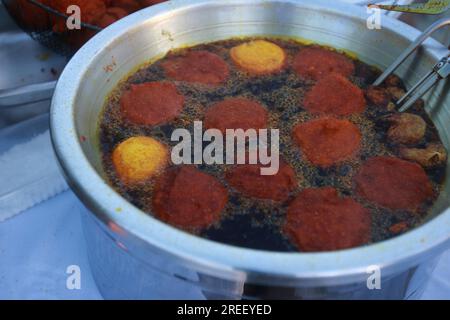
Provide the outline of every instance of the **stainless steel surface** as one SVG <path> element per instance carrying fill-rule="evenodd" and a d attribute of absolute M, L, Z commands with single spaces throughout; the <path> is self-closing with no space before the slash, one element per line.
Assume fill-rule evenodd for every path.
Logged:
<path fill-rule="evenodd" d="M 384 18 L 382 30 L 370 30 L 366 28 L 366 9 L 330 1 L 252 0 L 209 1 L 205 0 L 179 0 L 155 6 L 129 16 L 101 32 L 78 52 L 65 69 L 57 85 L 51 108 L 51 128 L 54 147 L 67 180 L 88 209 L 84 209 L 83 218 L 92 270 L 102 294 L 107 298 L 141 298 L 168 297 L 176 284 L 187 291 L 186 297 L 196 297 L 200 294 L 210 298 L 270 297 L 276 298 L 416 298 L 420 294 L 436 256 L 449 246 L 450 236 L 449 184 L 447 175 L 445 189 L 433 208 L 433 218 L 422 226 L 395 238 L 363 247 L 333 252 L 311 253 L 278 253 L 239 248 L 213 242 L 191 235 L 167 225 L 142 212 L 120 196 L 105 182 L 98 149 L 97 122 L 107 94 L 128 74 L 138 66 L 177 47 L 237 36 L 268 35 L 302 38 L 355 52 L 364 62 L 385 68 L 419 36 L 419 31 L 395 20 Z M 409 86 L 419 80 L 446 52 L 446 48 L 434 40 L 428 38 L 423 49 L 417 52 L 398 69 L 398 73 Z M 450 94 L 447 86 L 442 82 L 426 95 L 427 110 L 435 123 L 447 148 L 450 144 Z M 366 285 L 368 267 L 375 265 L 381 269 L 382 290 L 369 290 Z"/>
<path fill-rule="evenodd" d="M 34 85 L 56 80 L 63 69 L 67 62 L 66 58 L 55 54 L 32 39 L 17 26 L 7 13 L 0 1 L 0 90 L 2 91 L 29 85 Z M 50 99 L 35 103 L 29 103 L 6 109 L 0 106 L 0 128 L 7 126 L 20 121 L 49 111 L 50 103 Z M 25 100 L 29 101 L 25 90 Z"/>

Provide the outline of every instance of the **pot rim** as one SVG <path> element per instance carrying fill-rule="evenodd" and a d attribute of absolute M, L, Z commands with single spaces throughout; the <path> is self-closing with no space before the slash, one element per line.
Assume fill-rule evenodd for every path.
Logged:
<path fill-rule="evenodd" d="M 338 251 L 311 253 L 287 253 L 256 250 L 232 246 L 204 239 L 187 233 L 164 223 L 148 215 L 120 196 L 95 170 L 83 152 L 75 123 L 76 107 L 75 103 L 79 86 L 90 65 L 101 52 L 109 47 L 115 40 L 146 21 L 171 12 L 201 6 L 226 6 L 239 4 L 276 3 L 290 3 L 298 6 L 339 13 L 344 18 L 357 18 L 366 20 L 367 16 L 365 9 L 348 4 L 334 3 L 331 8 L 328 1 L 320 0 L 312 2 L 305 0 L 230 0 L 224 3 L 212 0 L 184 0 L 166 2 L 140 11 L 121 20 L 97 35 L 78 51 L 63 71 L 59 80 L 52 100 L 50 125 L 52 141 L 56 154 L 67 180 L 75 192 L 82 200 L 106 224 L 111 221 L 124 230 L 157 248 L 182 260 L 187 263 L 223 277 L 240 272 L 245 272 L 248 279 L 278 278 L 285 282 L 293 279 L 330 278 L 342 278 L 353 276 L 367 277 L 368 267 L 374 265 L 395 271 L 399 264 L 407 263 L 411 264 L 430 257 L 431 252 L 442 248 L 450 241 L 450 212 L 449 208 L 423 225 L 404 234 L 391 239 L 360 247 Z M 418 30 L 392 18 L 383 17 L 383 28 L 395 31 L 411 41 L 421 34 Z M 431 38 L 426 43 L 427 51 L 437 58 L 439 50 L 445 50 L 444 46 Z M 120 212 L 115 208 L 122 208 Z"/>

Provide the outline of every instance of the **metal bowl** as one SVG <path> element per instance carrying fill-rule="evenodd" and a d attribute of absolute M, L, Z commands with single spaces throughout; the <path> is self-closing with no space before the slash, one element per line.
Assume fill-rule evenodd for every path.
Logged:
<path fill-rule="evenodd" d="M 102 294 L 107 298 L 378 298 L 418 297 L 438 254 L 449 247 L 450 233 L 449 185 L 447 177 L 444 191 L 433 208 L 433 217 L 423 225 L 398 237 L 370 245 L 342 251 L 315 253 L 279 253 L 240 248 L 209 241 L 178 230 L 151 217 L 129 203 L 105 182 L 98 145 L 98 119 L 106 98 L 117 83 L 145 62 L 163 56 L 169 49 L 239 36 L 279 36 L 313 40 L 318 43 L 352 51 L 364 62 L 385 68 L 420 34 L 417 30 L 401 22 L 382 16 L 381 30 L 369 30 L 365 24 L 369 15 L 364 8 L 329 1 L 257 0 L 233 0 L 225 1 L 185 0 L 173 1 L 140 11 L 122 20 L 100 33 L 79 51 L 69 63 L 58 82 L 51 109 L 51 132 L 56 153 L 67 180 L 86 207 L 82 213 L 92 271 Z M 425 44 L 423 49 L 398 70 L 398 74 L 410 85 L 431 68 L 447 51 L 440 43 L 430 39 Z M 450 96 L 447 84 L 442 83 L 427 96 L 427 108 L 447 148 L 450 143 Z M 381 274 L 381 289 L 368 289 L 367 283 L 378 266 Z"/>

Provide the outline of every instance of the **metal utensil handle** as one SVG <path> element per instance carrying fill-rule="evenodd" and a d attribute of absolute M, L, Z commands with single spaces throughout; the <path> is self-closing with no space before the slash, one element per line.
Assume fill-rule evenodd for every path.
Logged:
<path fill-rule="evenodd" d="M 408 47 L 376 80 L 373 85 L 378 86 L 402 64 L 420 45 L 437 30 L 445 26 L 450 25 L 450 18 L 443 18 L 434 23 L 429 27 L 412 43 Z"/>
<path fill-rule="evenodd" d="M 449 76 L 450 72 L 450 55 L 443 58 L 434 66 L 432 70 L 428 73 L 417 83 L 411 89 L 406 92 L 402 98 L 397 101 L 396 105 L 400 107 L 398 112 L 403 112 L 408 110 L 411 107 L 424 95 L 434 86 L 441 80 L 445 79 Z"/>
<path fill-rule="evenodd" d="M 0 109 L 8 108 L 9 107 L 47 100 L 49 100 L 53 95 L 54 90 L 56 86 L 56 81 L 51 81 L 49 82 L 29 85 L 8 89 L 0 90 Z"/>

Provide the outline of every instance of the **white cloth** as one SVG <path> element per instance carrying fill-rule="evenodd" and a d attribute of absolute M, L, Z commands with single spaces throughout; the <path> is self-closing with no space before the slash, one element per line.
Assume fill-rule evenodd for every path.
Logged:
<path fill-rule="evenodd" d="M 0 155 L 0 222 L 17 214 L 69 188 L 60 173 L 57 166 L 50 139 L 49 130 L 37 135 L 27 142 L 17 145 Z"/>
<path fill-rule="evenodd" d="M 72 192 L 67 191 L 39 204 L 17 216 L 0 223 L 0 299 L 101 299 L 90 270 L 86 252 L 86 247 L 79 214 L 79 201 Z M 66 272 L 68 267 L 74 265 L 80 267 L 80 289 L 70 289 L 65 285 L 69 276 Z"/>

